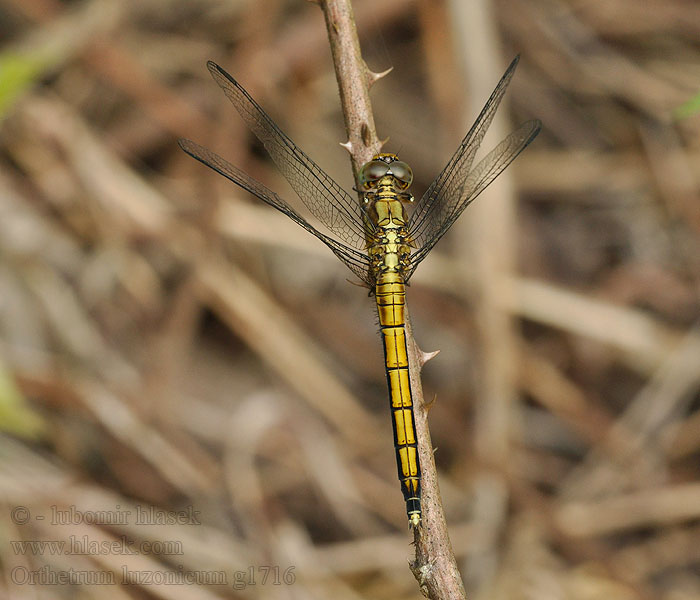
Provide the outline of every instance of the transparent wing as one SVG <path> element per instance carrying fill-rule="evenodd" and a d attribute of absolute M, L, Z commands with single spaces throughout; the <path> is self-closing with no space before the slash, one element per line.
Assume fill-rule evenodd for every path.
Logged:
<path fill-rule="evenodd" d="M 514 73 L 520 57 L 516 57 L 511 63 L 489 98 L 477 119 L 446 166 L 433 182 L 417 204 L 409 220 L 408 228 L 416 250 L 411 256 L 411 267 L 407 275 L 407 280 L 417 266 L 468 205 L 535 137 L 541 128 L 540 121 L 528 121 L 505 139 L 471 171 L 473 161 Z"/>
<path fill-rule="evenodd" d="M 509 66 L 496 87 L 473 125 L 448 163 L 432 183 L 416 206 L 408 227 L 418 234 L 429 228 L 430 221 L 434 219 L 435 214 L 442 212 L 450 213 L 449 208 L 450 201 L 457 202 L 456 198 L 450 198 L 449 190 L 456 175 L 469 170 L 484 137 L 517 67 L 520 56 L 516 56 Z"/>
<path fill-rule="evenodd" d="M 249 127 L 261 142 L 280 171 L 290 184 L 309 211 L 316 218 L 346 245 L 358 250 L 364 250 L 366 246 L 366 227 L 371 227 L 370 223 L 363 218 L 363 210 L 357 198 L 353 198 L 288 138 L 236 80 L 222 68 L 210 60 L 206 65 L 214 79 L 224 92 Z M 292 215 L 286 210 L 282 210 L 287 214 Z"/>
<path fill-rule="evenodd" d="M 273 191 L 235 167 L 227 161 L 213 152 L 187 139 L 181 139 L 178 144 L 186 153 L 214 170 L 276 209 L 282 212 L 329 247 L 339 259 L 347 265 L 359 278 L 370 286 L 374 286 L 374 280 L 371 273 L 369 259 L 365 252 L 359 251 L 320 232 L 300 215 L 284 200 Z"/>
<path fill-rule="evenodd" d="M 431 213 L 422 222 L 422 228 L 417 231 L 409 230 L 410 236 L 419 242 L 415 244 L 417 249 L 411 256 L 411 264 L 406 275 L 407 281 L 418 265 L 461 214 L 468 205 L 514 160 L 522 150 L 534 140 L 541 128 L 541 122 L 536 120 L 526 122 L 502 141 L 470 171 L 464 171 L 455 174 L 450 185 L 443 188 Z"/>

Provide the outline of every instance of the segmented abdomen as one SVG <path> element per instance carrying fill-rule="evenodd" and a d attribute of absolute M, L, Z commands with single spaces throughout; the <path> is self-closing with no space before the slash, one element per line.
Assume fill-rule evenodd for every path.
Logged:
<path fill-rule="evenodd" d="M 419 525 L 421 512 L 420 499 L 420 467 L 417 447 L 413 408 L 413 399 L 410 382 L 405 327 L 404 307 L 405 303 L 405 287 L 401 273 L 394 271 L 380 273 L 377 279 L 375 291 L 380 325 L 384 348 L 385 362 L 390 398 L 398 474 L 405 501 L 410 524 L 414 526 Z"/>

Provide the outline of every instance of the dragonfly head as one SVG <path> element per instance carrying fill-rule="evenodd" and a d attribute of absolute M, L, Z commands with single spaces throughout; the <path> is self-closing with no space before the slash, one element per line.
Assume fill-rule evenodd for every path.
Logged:
<path fill-rule="evenodd" d="M 411 185 L 413 178 L 413 174 L 411 168 L 404 162 L 399 160 L 397 156 L 393 154 L 383 153 L 374 156 L 371 161 L 362 166 L 358 177 L 361 188 L 366 191 L 376 188 L 381 180 L 386 177 L 391 177 L 395 185 L 401 190 L 405 190 Z"/>

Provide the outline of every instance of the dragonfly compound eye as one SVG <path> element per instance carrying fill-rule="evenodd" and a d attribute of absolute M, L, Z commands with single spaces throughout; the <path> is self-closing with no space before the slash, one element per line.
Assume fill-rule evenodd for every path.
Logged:
<path fill-rule="evenodd" d="M 371 186 L 382 177 L 386 175 L 389 170 L 389 165 L 380 160 L 374 160 L 367 163 L 362 167 L 359 178 L 360 184 L 364 187 L 373 187 Z"/>
<path fill-rule="evenodd" d="M 396 179 L 400 182 L 402 188 L 407 188 L 412 182 L 413 178 L 413 174 L 411 169 L 408 164 L 401 161 L 398 161 L 391 163 L 390 168 L 391 172 Z"/>

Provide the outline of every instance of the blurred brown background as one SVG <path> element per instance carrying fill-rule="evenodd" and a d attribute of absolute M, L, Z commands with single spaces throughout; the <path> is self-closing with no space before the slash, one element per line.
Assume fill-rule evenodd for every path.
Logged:
<path fill-rule="evenodd" d="M 412 552 L 395 468 L 381 349 L 372 302 L 334 255 L 295 224 L 181 153 L 175 139 L 187 136 L 213 149 L 282 194 L 291 194 L 206 71 L 205 59 L 213 59 L 233 74 L 296 142 L 347 189 L 352 186 L 334 75 L 320 8 L 303 0 L 84 1 L 0 0 L 0 498 L 0 596 L 15 598 L 420 598 L 406 563 Z M 470 599 L 700 599 L 700 331 L 698 327 L 700 278 L 700 4 L 692 0 L 502 0 L 498 1 L 356 0 L 354 4 L 365 59 L 373 71 L 394 70 L 371 89 L 379 135 L 414 168 L 418 196 L 445 164 L 515 53 L 523 55 L 486 150 L 520 121 L 540 117 L 545 127 L 537 140 L 464 215 L 417 272 L 407 295 L 416 339 L 424 350 L 442 352 L 423 369 L 425 397 L 437 399 L 429 416 L 452 541 Z M 67 549 L 89 539 L 82 555 Z M 22 543 L 57 542 L 55 549 Z M 50 573 L 71 573 L 66 584 Z"/>

